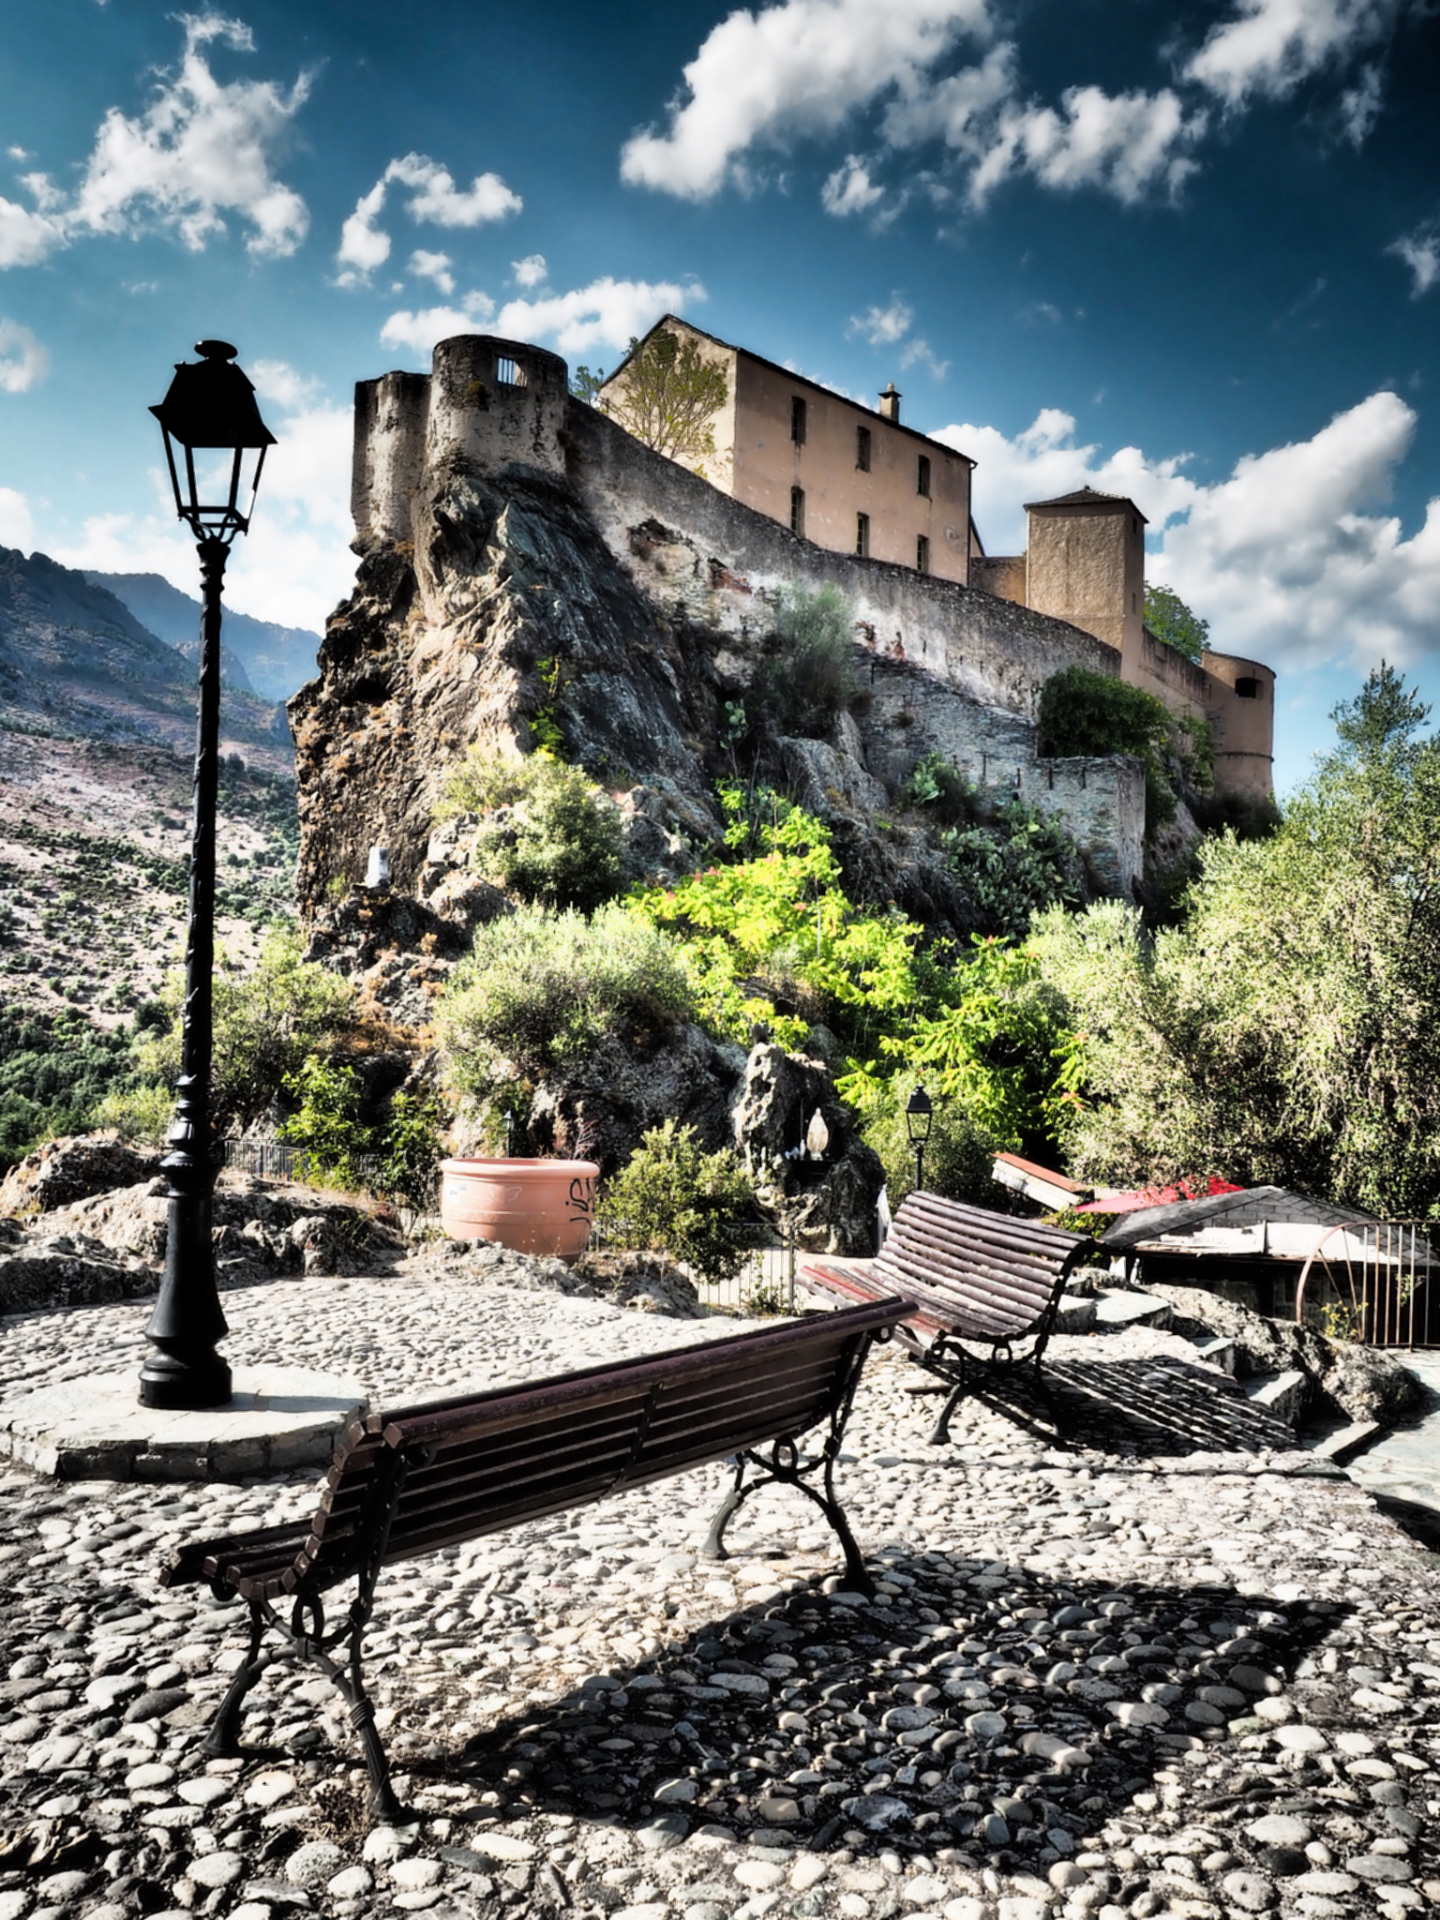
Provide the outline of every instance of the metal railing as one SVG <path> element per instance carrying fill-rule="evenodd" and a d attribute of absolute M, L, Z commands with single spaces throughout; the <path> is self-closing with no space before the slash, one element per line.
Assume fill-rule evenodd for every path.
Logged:
<path fill-rule="evenodd" d="M 1323 1233 L 1304 1263 L 1296 1289 L 1295 1320 L 1340 1338 L 1355 1340 L 1379 1348 L 1417 1350 L 1440 1348 L 1440 1256 L 1436 1243 L 1440 1230 L 1435 1222 L 1398 1220 L 1336 1225 Z"/>
<path fill-rule="evenodd" d="M 221 1163 L 225 1168 L 263 1178 L 287 1180 L 324 1187 L 330 1183 L 312 1167 L 312 1158 L 305 1149 L 271 1138 L 239 1138 L 220 1141 Z M 378 1175 L 382 1163 L 379 1155 L 350 1156 L 349 1164 L 362 1181 Z"/>

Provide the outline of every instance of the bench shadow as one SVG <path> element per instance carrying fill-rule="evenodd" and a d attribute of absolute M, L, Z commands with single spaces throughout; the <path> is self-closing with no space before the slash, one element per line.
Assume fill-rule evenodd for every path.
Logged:
<path fill-rule="evenodd" d="M 1167 1354 L 1141 1359 L 1047 1358 L 1039 1385 L 1030 1367 L 987 1373 L 958 1406 L 952 1420 L 952 1444 L 965 1445 L 965 1408 L 976 1401 L 1001 1413 L 1049 1446 L 1078 1446 L 1136 1457 L 1179 1457 L 1198 1452 L 1247 1453 L 1295 1450 L 1293 1429 L 1267 1409 L 1248 1400 L 1234 1379 Z"/>
<path fill-rule="evenodd" d="M 416 1752 L 397 1737 L 393 1763 L 414 1793 L 425 1781 L 472 1784 L 484 1802 L 444 1810 L 469 1821 L 553 1812 L 638 1829 L 668 1824 L 677 1838 L 712 1823 L 742 1842 L 924 1854 L 948 1847 L 973 1866 L 1031 1870 L 1057 1829 L 1079 1844 L 1189 1749 L 1203 1768 L 1189 1801 L 1202 1817 L 1245 1800 L 1224 1775 L 1225 1747 L 1263 1722 L 1235 1727 L 1200 1699 L 1200 1689 L 1233 1686 L 1232 1670 L 1247 1661 L 1285 1681 L 1348 1612 L 1339 1602 L 1285 1602 L 1216 1585 L 1178 1587 L 1103 1584 L 1010 1565 L 889 1548 L 869 1563 L 893 1593 L 880 1605 L 803 1586 L 699 1628 L 649 1660 L 591 1677 L 559 1698 L 502 1719 L 453 1750 Z M 1145 1702 L 1146 1690 L 1173 1689 L 1162 1708 Z M 1240 1721 L 1250 1708 L 1235 1693 L 1227 1719 Z M 1070 1670 L 1056 1664 L 1062 1636 Z M 469 1843 L 484 1853 L 483 1824 Z"/>

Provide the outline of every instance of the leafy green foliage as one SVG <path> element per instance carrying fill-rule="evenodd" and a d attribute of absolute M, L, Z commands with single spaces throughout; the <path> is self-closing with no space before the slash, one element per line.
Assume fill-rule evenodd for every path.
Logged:
<path fill-rule="evenodd" d="M 401 1091 L 393 1096 L 376 1144 L 380 1162 L 374 1178 L 379 1191 L 420 1210 L 433 1211 L 436 1204 L 436 1184 L 443 1147 L 441 1134 L 442 1114 L 438 1104 L 419 1095 L 411 1095 Z"/>
<path fill-rule="evenodd" d="M 934 1103 L 930 1135 L 924 1146 L 923 1173 L 926 1191 L 976 1205 L 991 1205 L 996 1197 L 991 1167 L 999 1142 L 973 1115 L 964 1101 L 945 1097 Z M 909 1139 L 904 1108 L 920 1077 L 912 1071 L 901 1071 L 889 1080 L 875 1083 L 862 1110 L 863 1138 L 882 1158 L 890 1204 L 893 1210 L 914 1187 L 915 1151 Z"/>
<path fill-rule="evenodd" d="M 840 713 L 857 704 L 864 691 L 857 666 L 853 619 L 850 607 L 838 587 L 826 586 L 812 593 L 800 588 L 782 589 L 775 616 L 774 648 L 758 671 L 752 688 L 751 707 L 779 733 L 816 738 L 827 733 Z"/>
<path fill-rule="evenodd" d="M 488 1095 L 497 1082 L 584 1056 L 613 1035 L 639 1046 L 652 1045 L 692 1011 L 693 995 L 673 939 L 619 904 L 610 904 L 588 919 L 571 909 L 556 913 L 532 904 L 476 930 L 471 951 L 454 970 L 437 1010 L 437 1033 L 448 1054 L 451 1081 L 460 1092 Z"/>
<path fill-rule="evenodd" d="M 489 755 L 472 749 L 449 780 L 438 815 L 469 811 L 493 816 L 485 820 L 476 839 L 474 858 L 485 875 L 522 900 L 589 912 L 620 890 L 624 844 L 619 812 L 602 789 L 579 768 L 568 766 L 544 750 L 522 757 Z"/>
<path fill-rule="evenodd" d="M 296 1111 L 276 1129 L 280 1138 L 303 1150 L 306 1176 L 349 1190 L 369 1189 L 421 1209 L 434 1210 L 436 1175 L 441 1154 L 439 1109 L 433 1102 L 401 1092 L 395 1094 L 377 1123 L 366 1122 L 364 1085 L 353 1067 L 311 1054 L 285 1081 L 285 1091 L 298 1103 Z"/>
<path fill-rule="evenodd" d="M 1161 584 L 1147 582 L 1144 591 L 1144 625 L 1155 637 L 1197 663 L 1208 646 L 1209 624 L 1204 619 L 1194 614 L 1187 604 L 1170 588 Z"/>
<path fill-rule="evenodd" d="M 948 830 L 941 839 L 956 875 L 979 911 L 987 932 L 1018 936 L 1026 931 L 1035 912 L 1054 903 L 1073 908 L 1082 901 L 1084 889 L 1083 865 L 1076 845 L 1057 820 L 1042 815 L 1024 799 L 1014 799 L 1000 807 L 993 829 Z"/>
<path fill-rule="evenodd" d="M 1131 753 L 1140 759 L 1145 770 L 1147 832 L 1174 817 L 1176 801 L 1164 761 L 1172 741 L 1172 719 L 1162 702 L 1145 690 L 1083 666 L 1072 665 L 1049 677 L 1042 690 L 1038 714 L 1039 752 L 1050 757 Z"/>
<path fill-rule="evenodd" d="M 1218 1174 L 1245 1184 L 1271 1181 L 1394 1215 L 1440 1212 L 1440 741 L 1417 737 L 1426 709 L 1383 667 L 1336 717 L 1341 738 L 1270 838 L 1241 844 L 1230 834 L 1203 844 L 1184 923 L 1145 939 L 1131 910 L 1106 902 L 1080 917 L 1045 916 L 1032 942 L 1044 977 L 1067 1001 L 1077 1034 L 1068 1063 L 1077 1100 L 1061 1116 L 1073 1172 L 1129 1182 Z"/>
<path fill-rule="evenodd" d="M 319 965 L 303 961 L 300 931 L 292 927 L 272 927 L 264 939 L 257 967 L 248 975 L 226 958 L 216 968 L 213 989 L 212 1115 L 218 1128 L 248 1124 L 270 1111 L 288 1076 L 298 1071 L 308 1055 L 317 1051 L 353 1017 L 354 991 L 350 984 Z M 170 1020 L 168 1031 L 138 1041 L 136 1052 L 144 1079 L 172 1084 L 179 1073 L 184 976 L 178 970 L 170 975 L 159 999 Z"/>
<path fill-rule="evenodd" d="M 711 418 L 726 402 L 730 386 L 725 368 L 706 359 L 697 340 L 662 329 L 652 332 L 643 343 L 633 338 L 615 382 L 602 397 L 603 408 L 642 443 L 672 460 L 699 461 L 715 452 Z"/>
<path fill-rule="evenodd" d="M 608 377 L 602 368 L 591 369 L 582 363 L 572 369 L 570 377 L 570 391 L 573 396 L 591 405 L 597 404 L 599 393 Z"/>
<path fill-rule="evenodd" d="M 46 1139 L 87 1129 L 95 1106 L 135 1077 L 126 1031 L 105 1032 L 77 1013 L 49 1014 L 9 1005 L 0 1009 L 0 1171 L 9 1167 Z"/>
<path fill-rule="evenodd" d="M 690 1266 L 703 1281 L 715 1285 L 738 1277 L 748 1260 L 755 1219 L 754 1190 L 742 1164 L 730 1149 L 704 1153 L 694 1128 L 671 1120 L 647 1132 L 625 1167 L 603 1187 L 596 1209 L 598 1223 L 629 1247 L 663 1253 Z"/>
<path fill-rule="evenodd" d="M 88 1127 L 113 1129 L 122 1139 L 156 1147 L 165 1146 L 175 1107 L 175 1095 L 171 1088 L 159 1083 L 140 1083 L 113 1088 L 100 1099 L 88 1116 Z"/>
<path fill-rule="evenodd" d="M 969 826 L 979 818 L 983 806 L 978 792 L 962 771 L 940 753 L 931 753 L 916 764 L 901 794 L 902 804 L 925 811 L 940 827 L 959 828 Z"/>

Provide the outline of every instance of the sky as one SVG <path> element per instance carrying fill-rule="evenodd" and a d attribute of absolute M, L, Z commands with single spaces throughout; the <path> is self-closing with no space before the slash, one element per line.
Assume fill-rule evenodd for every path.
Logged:
<path fill-rule="evenodd" d="M 1290 790 L 1333 738 L 1327 714 L 1384 658 L 1440 703 L 1440 0 L 779 0 L 750 7 L 431 0 L 412 14 L 376 0 L 246 0 L 233 11 L 175 12 L 150 0 L 52 0 L 10 13 L 0 51 L 0 542 L 88 568 L 155 571 L 196 592 L 195 550 L 175 521 L 152 404 L 200 337 L 232 340 L 276 436 L 252 529 L 230 564 L 229 603 L 259 617 L 316 629 L 353 581 L 348 504 L 353 384 L 396 367 L 426 371 L 435 340 L 470 329 L 536 342 L 592 368 L 613 368 L 630 339 L 668 311 L 868 403 L 893 378 L 908 422 L 975 458 L 975 517 L 990 553 L 1022 550 L 1025 503 L 1085 484 L 1132 497 L 1149 519 L 1147 567 L 1209 621 L 1211 644 L 1277 669 L 1276 791 Z"/>

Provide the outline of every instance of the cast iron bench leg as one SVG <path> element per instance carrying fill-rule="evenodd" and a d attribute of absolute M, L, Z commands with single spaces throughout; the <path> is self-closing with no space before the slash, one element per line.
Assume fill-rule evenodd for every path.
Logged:
<path fill-rule="evenodd" d="M 278 1655 L 274 1653 L 261 1654 L 260 1650 L 266 1622 L 261 1603 L 254 1599 L 250 1603 L 250 1630 L 246 1653 L 235 1673 L 202 1745 L 202 1751 L 217 1757 L 232 1757 L 239 1752 L 239 1725 L 246 1697 L 260 1676 Z"/>
<path fill-rule="evenodd" d="M 723 1543 L 725 1530 L 738 1507 L 764 1484 L 786 1484 L 805 1494 L 820 1507 L 840 1543 L 845 1559 L 847 1583 L 852 1589 L 873 1598 L 874 1586 L 843 1510 L 833 1493 L 833 1454 L 828 1448 L 824 1460 L 824 1491 L 808 1483 L 801 1474 L 814 1468 L 803 1467 L 793 1441 L 779 1441 L 774 1444 L 770 1460 L 749 1449 L 736 1457 L 735 1477 L 712 1521 L 706 1540 L 700 1550 L 703 1557 L 718 1559 L 729 1558 Z M 761 1476 L 745 1484 L 747 1466 L 759 1467 Z"/>

